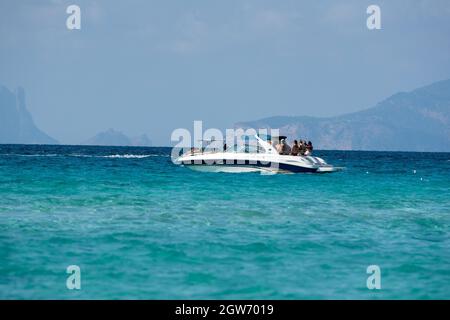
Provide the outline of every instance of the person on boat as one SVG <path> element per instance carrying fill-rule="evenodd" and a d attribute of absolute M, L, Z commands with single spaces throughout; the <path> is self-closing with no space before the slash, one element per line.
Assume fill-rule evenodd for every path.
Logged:
<path fill-rule="evenodd" d="M 276 144 L 275 149 L 276 147 L 276 151 L 279 153 L 277 154 L 282 154 L 283 150 L 283 141 L 284 139 L 279 142 L 281 143 Z"/>
<path fill-rule="evenodd" d="M 306 148 L 305 144 L 303 140 L 300 140 L 299 149 L 299 155 L 301 156 L 305 155 L 306 149 Z"/>
<path fill-rule="evenodd" d="M 296 140 L 294 140 L 294 143 L 292 147 L 290 155 L 291 154 L 293 156 L 297 156 L 299 153 L 299 148 L 298 141 Z"/>
<path fill-rule="evenodd" d="M 283 154 L 285 155 L 289 155 L 291 152 L 291 147 L 287 143 L 285 140 L 283 148 Z"/>
<path fill-rule="evenodd" d="M 291 147 L 286 143 L 285 139 L 281 139 L 280 143 L 281 144 L 277 145 L 277 150 L 279 154 L 284 155 L 289 155 L 291 151 Z"/>
<path fill-rule="evenodd" d="M 311 142 L 312 141 L 308 141 L 308 143 L 306 145 L 306 150 L 305 155 L 311 155 L 313 151 L 313 146 Z"/>

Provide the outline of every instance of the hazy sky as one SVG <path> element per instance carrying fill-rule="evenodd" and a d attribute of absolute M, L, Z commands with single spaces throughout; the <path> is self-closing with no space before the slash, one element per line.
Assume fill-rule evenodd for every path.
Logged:
<path fill-rule="evenodd" d="M 62 143 L 78 143 L 105 129 L 114 128 L 130 135 L 147 133 L 156 145 L 169 145 L 171 130 L 181 127 L 192 128 L 192 120 L 203 120 L 207 127 L 227 127 L 238 121 L 252 120 L 275 115 L 299 115 L 330 116 L 364 109 L 398 91 L 406 91 L 439 80 L 450 78 L 450 0 L 356 0 L 352 1 L 298 0 L 236 0 L 86 1 L 42 1 L 0 0 L 0 83 L 12 89 L 21 84 L 26 90 L 28 107 L 39 127 Z M 66 25 L 66 7 L 75 3 L 81 7 L 81 30 L 67 30 Z M 381 7 L 382 30 L 367 30 L 367 6 L 374 3 Z"/>

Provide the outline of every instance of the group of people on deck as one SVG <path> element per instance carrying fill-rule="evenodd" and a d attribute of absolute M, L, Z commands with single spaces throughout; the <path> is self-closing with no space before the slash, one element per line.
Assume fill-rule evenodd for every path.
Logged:
<path fill-rule="evenodd" d="M 299 143 L 297 140 L 294 140 L 294 143 L 292 147 L 288 145 L 285 139 L 281 139 L 279 144 L 276 145 L 276 149 L 279 154 L 282 155 L 303 156 L 307 156 L 312 154 L 313 148 L 311 141 L 305 142 L 307 141 L 302 140 L 301 139 Z"/>

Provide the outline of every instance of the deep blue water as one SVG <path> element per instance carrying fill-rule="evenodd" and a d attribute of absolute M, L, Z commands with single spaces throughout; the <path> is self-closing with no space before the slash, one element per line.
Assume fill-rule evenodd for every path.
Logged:
<path fill-rule="evenodd" d="M 200 173 L 171 164 L 169 148 L 151 148 L 1 145 L 0 153 L 0 298 L 65 299 L 155 299 L 159 298 L 218 299 L 334 299 L 403 299 L 450 298 L 450 153 L 415 153 L 319 151 L 315 153 L 335 165 L 346 167 L 345 171 L 331 174 L 306 174 L 280 175 Z M 77 264 L 81 269 L 81 290 L 68 290 L 66 267 Z M 377 264 L 381 269 L 381 290 L 368 290 L 366 267 Z"/>

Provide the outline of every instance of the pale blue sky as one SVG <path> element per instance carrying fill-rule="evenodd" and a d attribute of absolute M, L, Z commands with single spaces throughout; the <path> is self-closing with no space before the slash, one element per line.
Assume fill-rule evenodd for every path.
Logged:
<path fill-rule="evenodd" d="M 130 135 L 145 133 L 158 145 L 169 145 L 172 130 L 179 127 L 191 128 L 193 120 L 203 120 L 207 127 L 228 127 L 237 121 L 252 120 L 275 115 L 297 115 L 330 116 L 363 109 L 398 91 L 406 91 L 439 80 L 450 78 L 450 0 L 393 0 L 385 1 L 251 0 L 107 1 L 42 1 L 0 0 L 0 83 L 12 89 L 21 84 L 26 89 L 28 106 L 40 128 L 63 143 L 78 143 L 107 128 L 114 128 Z M 382 11 L 382 30 L 371 31 L 366 28 L 366 9 L 369 4 L 379 4 Z M 66 30 L 66 7 L 71 4 L 80 5 L 82 13 L 82 30 Z"/>

